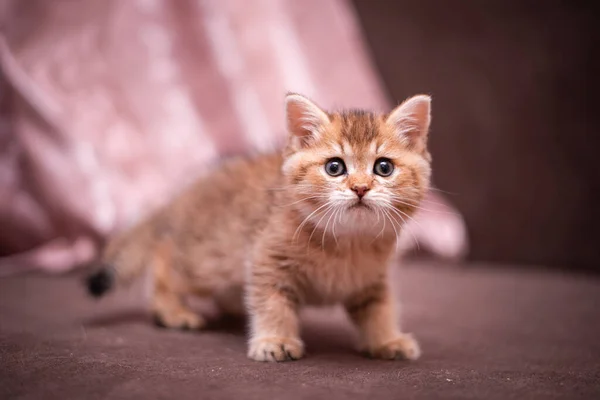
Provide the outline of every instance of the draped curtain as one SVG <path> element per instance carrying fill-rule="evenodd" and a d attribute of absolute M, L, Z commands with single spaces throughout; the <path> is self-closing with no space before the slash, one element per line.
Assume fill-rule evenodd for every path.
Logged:
<path fill-rule="evenodd" d="M 283 99 L 286 91 L 303 92 L 325 108 L 358 107 L 385 110 L 401 99 L 388 100 L 366 50 L 351 4 L 344 0 L 256 0 L 251 2 L 240 0 L 82 0 L 7 0 L 0 4 L 0 64 L 0 257 L 0 273 L 10 273 L 32 267 L 55 271 L 68 269 L 93 259 L 106 236 L 129 225 L 162 204 L 219 158 L 242 153 L 277 150 L 285 137 Z M 437 192 L 431 192 L 421 212 L 401 239 L 406 250 L 418 243 L 438 255 L 451 258 L 465 253 L 466 235 L 462 219 Z"/>

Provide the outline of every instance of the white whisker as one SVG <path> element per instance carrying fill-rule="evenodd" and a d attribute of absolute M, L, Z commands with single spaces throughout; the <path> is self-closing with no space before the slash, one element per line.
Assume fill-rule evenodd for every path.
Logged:
<path fill-rule="evenodd" d="M 429 187 L 428 190 L 435 191 L 447 194 L 450 195 L 457 196 L 460 194 L 453 192 L 445 191 L 438 188 L 433 187 Z"/>
<path fill-rule="evenodd" d="M 371 244 L 381 236 L 382 236 L 385 230 L 386 225 L 385 223 L 385 219 L 384 217 L 383 222 L 382 228 L 380 231 L 374 238 L 370 243 Z M 377 222 L 379 225 L 380 217 L 380 213 L 381 211 L 378 206 L 375 210 L 377 214 Z"/>
<path fill-rule="evenodd" d="M 330 205 L 329 206 L 324 212 L 324 213 L 315 225 L 309 237 L 307 244 L 307 249 L 310 244 L 315 231 L 318 227 L 321 222 L 324 218 L 324 217 L 328 215 L 329 211 L 336 205 L 328 203 Z"/>
<path fill-rule="evenodd" d="M 402 218 L 402 215 L 406 217 L 411 221 L 418 225 L 420 227 L 421 227 L 420 223 L 414 218 L 404 212 L 403 211 L 393 207 L 394 206 L 388 205 L 390 210 L 397 214 L 405 223 L 404 218 Z"/>
<path fill-rule="evenodd" d="M 416 245 L 418 250 L 420 250 L 420 246 L 419 243 L 414 234 L 410 229 L 410 226 L 407 225 L 406 221 L 398 211 L 399 211 L 388 205 L 387 209 L 392 211 L 396 213 L 396 215 L 398 215 L 402 221 L 404 225 L 404 229 L 411 235 Z"/>
<path fill-rule="evenodd" d="M 293 241 L 298 238 L 296 236 L 299 232 L 312 216 L 313 215 L 323 208 L 329 205 L 330 204 L 329 202 L 322 205 L 315 210 L 310 214 L 300 223 L 293 236 L 292 237 L 292 241 Z"/>
<path fill-rule="evenodd" d="M 334 216 L 337 211 L 339 207 L 334 206 L 333 211 L 327 221 L 325 227 L 323 231 L 322 238 L 322 249 L 324 249 L 324 241 L 326 232 L 332 217 Z M 336 243 L 337 245 L 337 241 L 336 239 Z"/>
<path fill-rule="evenodd" d="M 335 212 L 333 220 L 332 229 L 332 234 L 336 243 L 336 247 L 340 246 L 339 245 L 336 235 L 335 230 L 336 224 L 341 213 L 341 207 L 338 206 Z"/>
<path fill-rule="evenodd" d="M 304 197 L 304 198 L 297 200 L 291 203 L 286 204 L 278 205 L 278 207 L 287 207 L 303 202 L 307 200 L 316 199 L 325 199 L 329 197 L 325 195 L 316 195 L 314 196 Z"/>
<path fill-rule="evenodd" d="M 381 209 L 385 216 L 386 217 L 388 218 L 393 228 L 395 233 L 396 244 L 396 246 L 399 238 L 399 233 L 394 223 L 394 220 L 387 210 L 384 208 Z"/>
<path fill-rule="evenodd" d="M 419 210 L 433 213 L 448 214 L 454 215 L 458 216 L 459 214 L 451 211 L 443 210 L 434 210 L 422 207 L 418 205 L 419 203 L 412 203 L 404 201 L 404 198 L 396 195 L 389 195 L 395 202 L 412 207 Z M 428 203 L 438 205 L 442 205 L 441 203 L 430 201 L 423 199 L 420 203 Z"/>

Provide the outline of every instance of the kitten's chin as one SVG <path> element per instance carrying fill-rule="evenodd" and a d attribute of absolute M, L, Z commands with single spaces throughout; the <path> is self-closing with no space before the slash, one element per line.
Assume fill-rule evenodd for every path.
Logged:
<path fill-rule="evenodd" d="M 380 234 L 388 230 L 384 224 L 382 215 L 371 205 L 362 202 L 349 205 L 339 217 L 339 228 L 341 232 L 348 234 L 358 234 L 375 235 Z"/>
<path fill-rule="evenodd" d="M 356 201 L 349 204 L 346 207 L 345 213 L 347 213 L 349 218 L 357 219 L 363 221 L 367 223 L 369 222 L 374 223 L 380 220 L 378 206 L 368 201 Z"/>

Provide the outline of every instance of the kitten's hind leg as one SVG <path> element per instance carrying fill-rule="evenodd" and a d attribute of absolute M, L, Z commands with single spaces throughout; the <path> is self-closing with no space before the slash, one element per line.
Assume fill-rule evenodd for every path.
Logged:
<path fill-rule="evenodd" d="M 181 282 L 178 286 L 174 271 L 172 269 L 171 244 L 167 242 L 160 243 L 154 257 L 154 288 L 152 302 L 152 307 L 156 324 L 163 327 L 176 329 L 195 330 L 203 328 L 206 323 L 203 317 L 194 312 L 185 302 L 185 297 L 186 293 L 181 289 Z"/>
<path fill-rule="evenodd" d="M 184 302 L 183 296 L 174 292 L 159 290 L 155 285 L 155 291 L 153 301 L 153 309 L 155 322 L 158 326 L 175 329 L 192 330 L 197 330 L 203 328 L 206 323 L 203 317 L 191 310 Z"/>

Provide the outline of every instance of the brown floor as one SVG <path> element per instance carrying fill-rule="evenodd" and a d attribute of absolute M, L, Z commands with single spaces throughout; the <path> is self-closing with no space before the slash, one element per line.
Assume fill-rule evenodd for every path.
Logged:
<path fill-rule="evenodd" d="M 600 279 L 545 272 L 521 272 L 514 269 L 460 268 L 440 265 L 410 264 L 399 271 L 398 280 L 403 301 L 405 327 L 419 336 L 424 352 L 423 358 L 415 363 L 374 361 L 357 356 L 352 349 L 353 333 L 343 315 L 336 310 L 307 311 L 304 335 L 310 354 L 296 363 L 262 364 L 246 360 L 242 322 L 233 322 L 204 333 L 171 332 L 152 327 L 139 299 L 141 285 L 96 304 L 86 297 L 76 278 L 20 277 L 0 280 L 0 399 L 81 399 L 162 398 L 166 399 L 211 398 L 270 399 L 367 398 L 371 400 L 402 397 L 421 398 L 501 399 L 516 398 L 600 398 Z"/>

